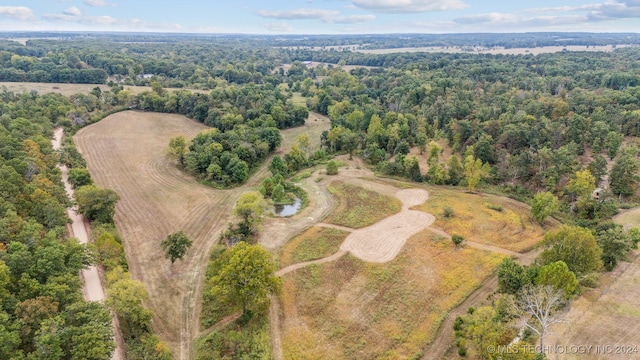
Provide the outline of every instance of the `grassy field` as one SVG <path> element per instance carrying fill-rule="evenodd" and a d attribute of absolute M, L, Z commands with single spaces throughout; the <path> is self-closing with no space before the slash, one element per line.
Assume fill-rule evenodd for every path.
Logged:
<path fill-rule="evenodd" d="M 457 189 L 447 188 L 428 188 L 430 192 L 430 199 L 423 205 L 416 208 L 436 215 L 436 222 L 431 226 L 441 229 L 450 234 L 461 234 L 465 239 L 483 244 L 491 245 L 517 252 L 522 252 L 533 248 L 543 237 L 545 230 L 532 219 L 528 208 L 521 204 L 507 198 L 487 194 L 473 193 L 467 193 L 461 188 Z M 445 218 L 443 214 L 446 207 L 453 209 L 453 215 L 449 218 Z"/>
<path fill-rule="evenodd" d="M 440 323 L 448 311 L 473 292 L 494 269 L 502 259 L 501 255 L 470 248 L 456 249 L 450 241 L 441 238 L 425 230 L 409 239 L 396 259 L 386 264 L 367 263 L 348 255 L 334 262 L 310 266 L 284 276 L 284 290 L 281 303 L 281 309 L 284 318 L 282 339 L 284 359 L 394 359 L 411 358 L 421 353 L 421 349 L 432 340 Z"/>
<path fill-rule="evenodd" d="M 111 90 L 109 86 L 102 84 L 80 84 L 58 83 L 41 83 L 19 82 L 0 82 L 0 89 L 6 88 L 7 90 L 18 93 L 27 92 L 34 90 L 41 94 L 52 93 L 59 93 L 65 96 L 70 96 L 79 93 L 88 93 L 96 87 L 100 87 L 102 91 L 106 91 Z M 146 91 L 151 91 L 151 87 L 143 86 L 130 86 L 124 85 L 125 90 L 129 90 L 133 93 L 136 94 Z M 208 91 L 198 90 L 190 90 L 188 91 L 208 93 Z M 169 88 L 168 91 L 181 90 L 177 89 Z"/>
<path fill-rule="evenodd" d="M 638 350 L 631 353 L 596 353 L 595 348 L 590 354 L 573 354 L 558 356 L 557 359 L 640 359 L 640 343 L 638 335 L 640 332 L 640 270 L 639 252 L 635 251 L 631 257 L 631 263 L 623 263 L 616 268 L 613 273 L 608 273 L 602 276 L 601 283 L 597 288 L 589 290 L 572 303 L 571 309 L 565 316 L 565 321 L 561 324 L 554 326 L 552 335 L 548 340 L 548 344 L 595 346 L 610 345 L 614 351 L 627 348 L 621 346 L 627 345 Z"/>
<path fill-rule="evenodd" d="M 623 226 L 632 227 L 640 227 L 640 207 L 636 207 L 626 210 L 622 210 L 620 214 L 614 217 L 614 222 Z"/>
<path fill-rule="evenodd" d="M 488 48 L 477 49 L 473 51 L 468 51 L 464 50 L 460 47 L 455 46 L 447 47 L 440 46 L 428 47 L 404 48 L 376 49 L 369 50 L 365 49 L 360 49 L 354 50 L 357 52 L 372 54 L 411 53 L 420 52 L 433 52 L 454 53 L 477 54 L 487 54 L 518 55 L 532 54 L 535 55 L 549 53 L 553 53 L 565 51 L 611 52 L 617 48 L 627 47 L 631 45 L 618 45 L 614 47 L 610 45 L 599 46 L 569 45 L 567 46 L 544 46 L 532 48 L 511 48 L 507 49 L 502 47 Z"/>
<path fill-rule="evenodd" d="M 329 187 L 329 191 L 337 198 L 337 207 L 333 213 L 325 222 L 332 224 L 344 226 L 352 228 L 360 228 L 368 226 L 400 211 L 402 204 L 398 199 L 387 196 L 352 185 L 342 182 L 335 182 Z"/>
<path fill-rule="evenodd" d="M 349 232 L 337 229 L 321 227 L 312 227 L 298 235 L 285 244 L 281 250 L 279 259 L 281 268 L 297 263 L 323 258 L 331 255 L 337 252 L 344 239 L 349 235 Z"/>
<path fill-rule="evenodd" d="M 114 189 L 122 197 L 116 207 L 115 222 L 122 236 L 132 276 L 146 285 L 151 299 L 148 305 L 156 315 L 152 326 L 162 340 L 168 343 L 177 359 L 186 359 L 190 356 L 192 343 L 200 331 L 200 311 L 205 271 L 211 246 L 217 242 L 218 236 L 232 218 L 232 209 L 240 194 L 256 187 L 269 173 L 265 164 L 255 172 L 246 184 L 234 189 L 218 190 L 202 185 L 181 171 L 164 156 L 170 138 L 181 135 L 189 139 L 208 127 L 179 115 L 127 111 L 114 114 L 97 123 L 81 129 L 73 139 L 87 161 L 89 170 L 97 185 Z M 172 265 L 165 257 L 159 243 L 169 234 L 182 229 L 194 243 L 184 258 Z M 280 151 L 284 152 L 299 134 L 305 132 L 318 133 L 312 146 L 319 146 L 319 134 L 330 125 L 327 119 L 313 113 L 307 125 L 282 132 L 284 139 Z M 273 238 L 294 234 L 310 225 L 292 224 L 274 234 Z"/>

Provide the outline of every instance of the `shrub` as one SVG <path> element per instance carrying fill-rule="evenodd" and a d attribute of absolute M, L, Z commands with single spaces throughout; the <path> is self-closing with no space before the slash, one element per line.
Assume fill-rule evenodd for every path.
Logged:
<path fill-rule="evenodd" d="M 487 205 L 488 208 L 495 211 L 501 212 L 503 211 L 503 207 L 500 205 L 491 204 Z"/>
<path fill-rule="evenodd" d="M 452 236 L 452 240 L 455 245 L 458 246 L 464 241 L 464 237 L 460 235 L 456 234 L 455 234 L 453 235 Z"/>
<path fill-rule="evenodd" d="M 331 160 L 327 163 L 326 167 L 326 171 L 327 175 L 334 175 L 338 174 L 338 165 L 336 161 L 332 160 Z"/>
<path fill-rule="evenodd" d="M 454 210 L 450 207 L 446 206 L 448 207 L 444 207 L 443 212 L 443 217 L 445 218 L 449 218 L 453 217 L 454 213 Z"/>

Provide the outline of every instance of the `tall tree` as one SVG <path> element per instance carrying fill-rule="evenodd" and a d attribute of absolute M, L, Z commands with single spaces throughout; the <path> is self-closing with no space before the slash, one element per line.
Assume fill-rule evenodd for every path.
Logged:
<path fill-rule="evenodd" d="M 78 206 L 78 211 L 90 220 L 102 223 L 113 223 L 113 216 L 115 212 L 115 205 L 120 198 L 116 192 L 110 189 L 100 188 L 94 185 L 87 185 L 81 187 L 75 191 L 74 196 Z"/>
<path fill-rule="evenodd" d="M 145 308 L 144 302 L 149 300 L 149 296 L 144 285 L 139 281 L 131 279 L 130 273 L 123 272 L 121 268 L 116 268 L 107 274 L 107 298 L 105 302 L 115 313 L 118 317 L 123 335 L 128 338 L 135 338 L 147 332 L 150 326 L 152 315 L 151 311 Z"/>
<path fill-rule="evenodd" d="M 601 257 L 602 252 L 590 230 L 579 227 L 566 225 L 554 230 L 546 233 L 541 244 L 544 249 L 540 256 L 540 260 L 543 265 L 549 264 L 558 261 L 564 261 L 570 270 L 578 275 L 583 275 L 596 270 L 602 266 Z"/>
<path fill-rule="evenodd" d="M 520 311 L 526 318 L 525 325 L 539 336 L 540 351 L 542 352 L 544 348 L 544 339 L 549 328 L 553 325 L 562 321 L 562 317 L 557 314 L 557 310 L 564 304 L 562 290 L 555 289 L 553 286 L 547 285 L 545 286 L 527 287 L 520 295 L 517 306 Z"/>
<path fill-rule="evenodd" d="M 540 192 L 533 197 L 531 208 L 532 215 L 537 222 L 542 225 L 547 217 L 553 213 L 558 210 L 559 205 L 559 201 L 556 196 L 549 192 Z"/>
<path fill-rule="evenodd" d="M 610 185 L 613 192 L 618 195 L 629 196 L 634 194 L 638 186 L 638 182 L 640 178 L 637 173 L 640 169 L 640 164 L 634 155 L 626 153 L 619 157 L 612 169 L 610 179 Z"/>
<path fill-rule="evenodd" d="M 170 139 L 167 154 L 171 159 L 178 161 L 181 166 L 184 166 L 184 158 L 187 151 L 187 143 L 185 137 L 181 135 Z"/>
<path fill-rule="evenodd" d="M 562 261 L 558 261 L 546 265 L 540 268 L 538 275 L 535 281 L 536 285 L 541 285 L 543 286 L 548 285 L 552 286 L 556 289 L 560 289 L 566 297 L 573 295 L 577 289 L 578 285 L 578 281 L 574 273 L 569 270 L 566 264 Z"/>
<path fill-rule="evenodd" d="M 177 260 L 182 258 L 186 253 L 188 249 L 192 244 L 192 241 L 185 235 L 183 231 L 179 231 L 179 232 L 168 235 L 166 239 L 161 242 L 161 245 L 165 252 L 165 256 L 170 260 L 172 264 Z"/>
<path fill-rule="evenodd" d="M 240 224 L 241 229 L 245 235 L 255 234 L 258 230 L 259 227 L 262 222 L 262 215 L 266 206 L 266 203 L 262 195 L 256 191 L 243 193 L 237 201 L 233 212 L 238 216 L 242 218 L 242 222 Z"/>
<path fill-rule="evenodd" d="M 239 242 L 238 244 L 227 250 L 216 260 L 215 267 L 220 270 L 209 280 L 211 285 L 211 295 L 220 301 L 230 304 L 234 309 L 241 310 L 245 316 L 254 313 L 264 311 L 268 308 L 270 294 L 277 294 L 281 288 L 281 279 L 275 275 L 276 268 L 271 254 L 259 245 L 250 245 L 244 242 Z"/>
<path fill-rule="evenodd" d="M 529 277 L 525 268 L 510 258 L 505 258 L 498 267 L 497 275 L 498 277 L 498 290 L 503 293 L 513 294 L 517 294 L 522 288 L 530 283 Z"/>
<path fill-rule="evenodd" d="M 483 164 L 481 159 L 475 158 L 473 154 L 468 154 L 465 158 L 464 166 L 468 189 L 472 192 L 475 191 L 476 186 L 483 176 L 488 175 L 489 168 L 489 164 Z"/>

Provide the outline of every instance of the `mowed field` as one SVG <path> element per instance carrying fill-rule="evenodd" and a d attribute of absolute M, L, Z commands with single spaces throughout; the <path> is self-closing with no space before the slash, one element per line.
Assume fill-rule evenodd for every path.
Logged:
<path fill-rule="evenodd" d="M 548 343 L 552 345 L 573 345 L 594 346 L 588 354 L 559 354 L 550 358 L 557 359 L 640 359 L 640 251 L 636 250 L 629 255 L 629 262 L 624 262 L 617 266 L 612 272 L 601 275 L 600 283 L 597 288 L 587 290 L 585 294 L 572 303 L 571 308 L 565 316 L 565 321 L 551 329 L 552 333 Z M 638 208 L 633 208 L 614 218 L 614 222 L 624 226 L 638 226 Z M 598 353 L 595 346 L 610 346 Z"/>
<path fill-rule="evenodd" d="M 231 219 L 232 208 L 242 192 L 255 188 L 268 173 L 266 164 L 256 171 L 244 186 L 228 190 L 216 190 L 200 184 L 194 179 L 177 169 L 175 165 L 164 156 L 170 138 L 180 135 L 191 138 L 207 127 L 180 115 L 125 111 L 110 116 L 77 132 L 74 140 L 87 161 L 89 169 L 97 185 L 114 189 L 122 197 L 116 207 L 115 222 L 124 239 L 125 250 L 133 277 L 146 285 L 151 299 L 149 305 L 156 315 L 153 322 L 154 329 L 170 346 L 177 359 L 188 359 L 193 341 L 199 334 L 199 316 L 205 271 L 211 246 L 216 243 L 220 232 Z M 159 244 L 168 234 L 182 230 L 194 241 L 185 258 L 171 266 Z M 309 132 L 314 140 L 330 125 L 327 119 L 313 113 L 305 126 L 285 131 L 281 153 L 300 133 Z M 281 236 L 301 230 L 295 226 L 288 226 Z"/>
<path fill-rule="evenodd" d="M 15 93 L 29 92 L 33 90 L 37 91 L 40 94 L 55 93 L 59 93 L 65 96 L 70 96 L 79 93 L 86 94 L 96 87 L 98 87 L 103 91 L 111 90 L 109 86 L 102 84 L 80 84 L 58 83 L 42 83 L 20 82 L 0 82 L 0 90 L 4 88 Z M 151 91 L 151 87 L 143 86 L 131 86 L 125 85 L 124 89 L 136 94 L 146 91 Z M 209 91 L 199 90 L 183 89 L 194 92 L 207 92 Z M 168 88 L 167 90 L 172 91 L 181 89 Z"/>
<path fill-rule="evenodd" d="M 580 297 L 571 304 L 571 308 L 565 316 L 564 322 L 551 328 L 551 334 L 547 340 L 547 344 L 554 346 L 568 346 L 572 345 L 593 346 L 592 350 L 586 354 L 562 354 L 552 355 L 550 359 L 569 359 L 573 360 L 584 359 L 640 359 L 640 262 L 639 253 L 636 249 L 631 256 L 631 262 L 621 263 L 612 273 L 602 274 L 599 287 L 593 289 L 589 289 Z M 603 353 L 602 346 L 609 346 Z M 596 349 L 596 345 L 601 347 L 600 353 Z"/>
<path fill-rule="evenodd" d="M 402 48 L 376 49 L 358 49 L 354 51 L 369 54 L 413 53 L 418 52 L 443 53 L 487 54 L 518 55 L 532 54 L 534 55 L 567 51 L 605 52 L 609 52 L 613 51 L 617 48 L 629 47 L 635 45 L 622 45 L 614 46 L 610 45 L 598 46 L 572 45 L 566 46 L 544 46 L 532 48 L 505 48 L 501 47 L 489 48 L 479 48 L 469 51 L 458 46 L 444 47 L 445 46 L 424 47 Z"/>

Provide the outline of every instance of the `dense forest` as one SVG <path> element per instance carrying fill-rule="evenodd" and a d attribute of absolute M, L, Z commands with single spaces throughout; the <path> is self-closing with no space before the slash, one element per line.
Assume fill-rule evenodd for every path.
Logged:
<path fill-rule="evenodd" d="M 93 253 L 75 239 L 66 237 L 65 227 L 68 221 L 65 208 L 70 205 L 61 182 L 61 172 L 56 166 L 59 156 L 51 147 L 52 130 L 73 106 L 69 100 L 59 95 L 34 96 L 26 93 L 19 95 L 3 92 L 1 96 L 0 139 L 0 359 L 108 359 L 115 346 L 112 339 L 111 316 L 108 308 L 103 304 L 83 301 L 79 271 L 94 262 Z"/>

